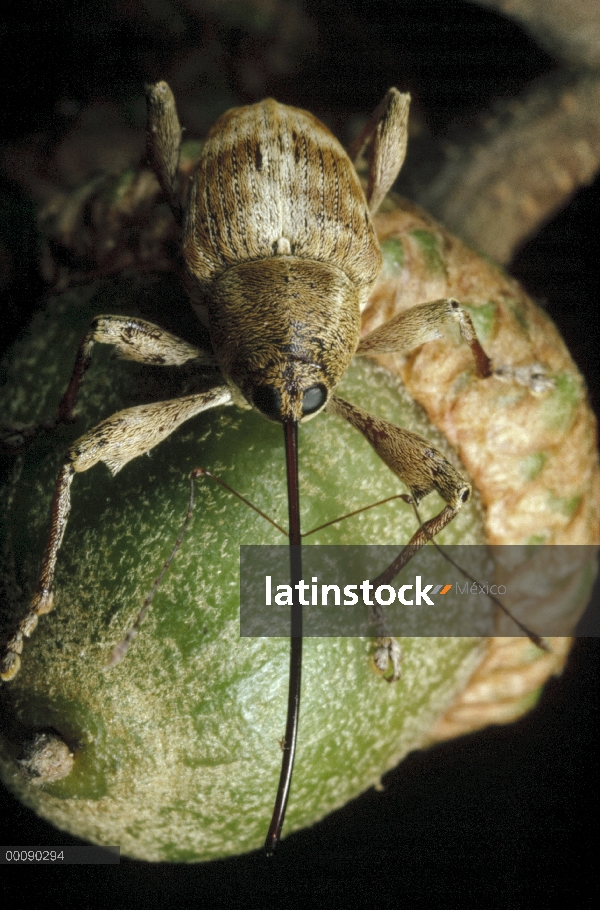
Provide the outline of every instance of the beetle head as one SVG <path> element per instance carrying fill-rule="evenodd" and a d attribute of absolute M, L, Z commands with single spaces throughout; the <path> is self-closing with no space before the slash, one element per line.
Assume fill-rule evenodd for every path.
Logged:
<path fill-rule="evenodd" d="M 242 263 L 227 270 L 214 284 L 208 305 L 210 331 L 215 353 L 224 376 L 242 395 L 246 402 L 269 419 L 281 422 L 306 420 L 323 410 L 332 391 L 344 374 L 358 345 L 360 324 L 358 296 L 354 285 L 341 269 L 326 263 L 287 256 L 277 256 L 270 259 Z"/>

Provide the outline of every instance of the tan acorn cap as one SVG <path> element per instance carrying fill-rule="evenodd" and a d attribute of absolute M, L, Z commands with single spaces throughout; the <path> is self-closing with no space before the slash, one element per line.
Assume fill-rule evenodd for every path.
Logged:
<path fill-rule="evenodd" d="M 493 377 L 484 381 L 463 379 L 471 355 L 466 345 L 445 339 L 427 344 L 408 357 L 386 355 L 379 359 L 387 368 L 400 374 L 409 392 L 456 449 L 483 501 L 487 542 L 497 545 L 536 543 L 570 545 L 597 545 L 600 538 L 600 480 L 595 419 L 588 402 L 585 384 L 552 321 L 501 268 L 472 251 L 414 205 L 390 200 L 375 222 L 385 258 L 384 269 L 362 319 L 364 335 L 406 308 L 428 301 L 453 296 L 468 308 L 479 336 L 495 366 L 506 365 L 516 368 L 525 386 Z M 561 673 L 573 640 L 567 636 L 547 639 L 551 652 L 545 653 L 523 637 L 510 637 L 510 623 L 501 613 L 496 624 L 500 637 L 489 638 L 485 655 L 457 700 L 427 734 L 426 743 L 442 740 L 492 724 L 512 721 L 532 707 L 548 677 Z M 528 615 L 543 620 L 572 610 L 572 591 L 550 592 L 547 587 L 529 607 Z M 542 567 L 560 588 L 560 566 L 554 551 L 550 564 Z M 573 629 L 587 602 L 589 587 L 579 597 L 576 611 L 568 616 Z M 579 558 L 590 558 L 590 551 L 578 548 Z M 543 379 L 538 383 L 534 377 L 538 370 Z"/>

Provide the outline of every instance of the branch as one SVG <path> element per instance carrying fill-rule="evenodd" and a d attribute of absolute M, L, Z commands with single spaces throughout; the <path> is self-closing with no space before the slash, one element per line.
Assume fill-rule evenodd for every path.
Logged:
<path fill-rule="evenodd" d="M 561 70 L 534 83 L 523 98 L 502 101 L 475 132 L 465 133 L 459 143 L 446 148 L 446 159 L 428 185 L 414 193 L 416 200 L 469 243 L 504 263 L 510 262 L 516 248 L 562 207 L 579 187 L 591 183 L 600 167 L 600 9 L 596 0 L 471 0 L 518 21 L 540 44 L 566 66 Z"/>
<path fill-rule="evenodd" d="M 540 46 L 557 59 L 571 67 L 600 69 L 600 12 L 598 0 L 471 0 L 478 5 L 495 10 L 499 13 L 515 20 L 529 33 Z"/>
<path fill-rule="evenodd" d="M 600 76 L 590 75 L 575 77 L 558 73 L 535 82 L 526 98 L 503 103 L 475 136 L 470 135 L 462 145 L 453 147 L 437 176 L 418 196 L 418 202 L 469 243 L 503 263 L 510 261 L 514 250 L 560 208 L 578 187 L 592 182 L 600 165 Z"/>

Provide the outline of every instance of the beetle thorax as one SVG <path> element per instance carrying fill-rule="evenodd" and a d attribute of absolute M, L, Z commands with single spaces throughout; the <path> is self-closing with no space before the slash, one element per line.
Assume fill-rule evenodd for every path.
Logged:
<path fill-rule="evenodd" d="M 342 270 L 327 263 L 288 256 L 279 256 L 269 259 L 242 263 L 227 270 L 213 285 L 208 303 L 209 325 L 214 350 L 224 376 L 252 407 L 273 420 L 301 420 L 318 413 L 325 405 L 331 391 L 343 376 L 358 345 L 360 325 L 359 301 L 355 287 Z"/>

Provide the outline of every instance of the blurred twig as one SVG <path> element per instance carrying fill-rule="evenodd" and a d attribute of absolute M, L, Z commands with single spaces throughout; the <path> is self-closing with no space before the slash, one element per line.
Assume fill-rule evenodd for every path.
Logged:
<path fill-rule="evenodd" d="M 488 117 L 476 133 L 465 136 L 463 143 L 448 149 L 446 161 L 434 180 L 419 195 L 418 201 L 466 241 L 503 263 L 509 262 L 516 248 L 528 237 L 534 235 L 542 224 L 569 199 L 580 186 L 591 183 L 600 165 L 600 75 L 573 76 L 561 73 L 540 79 L 524 98 L 500 105 L 495 114 Z"/>
<path fill-rule="evenodd" d="M 468 242 L 500 261 L 509 262 L 518 246 L 530 236 L 582 186 L 591 183 L 600 166 L 600 5 L 594 0 L 472 0 L 519 21 L 535 39 L 564 65 L 558 71 L 537 81 L 522 98 L 499 102 L 494 112 L 485 114 L 476 130 L 464 130 L 459 141 L 445 148 L 445 159 L 434 178 L 416 194 L 417 201 Z"/>
<path fill-rule="evenodd" d="M 587 67 L 600 70 L 600 9 L 597 0 L 470 0 L 477 4 L 494 10 L 515 20 L 543 47 L 553 56 L 565 64 L 580 69 Z"/>

